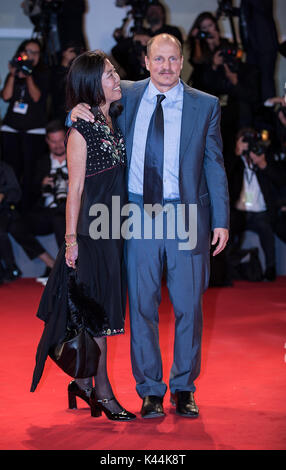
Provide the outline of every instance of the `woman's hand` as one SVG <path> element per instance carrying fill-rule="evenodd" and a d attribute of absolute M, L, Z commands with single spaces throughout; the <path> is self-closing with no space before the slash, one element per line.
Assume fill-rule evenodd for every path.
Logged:
<path fill-rule="evenodd" d="M 267 167 L 267 163 L 266 159 L 265 154 L 258 155 L 251 151 L 250 151 L 249 155 L 254 165 L 258 166 L 261 170 L 265 169 Z"/>
<path fill-rule="evenodd" d="M 12 76 L 15 77 L 16 71 L 16 67 L 13 67 L 9 62 L 8 67 L 9 71 Z"/>
<path fill-rule="evenodd" d="M 213 56 L 213 69 L 216 70 L 218 66 L 223 64 L 223 57 L 220 50 L 218 50 Z"/>
<path fill-rule="evenodd" d="M 67 266 L 72 268 L 75 269 L 76 267 L 76 261 L 78 257 L 78 246 L 77 244 L 74 246 L 70 247 L 66 247 L 65 257 Z"/>
<path fill-rule="evenodd" d="M 191 32 L 191 37 L 196 38 L 196 37 L 199 32 L 199 28 L 194 28 Z"/>
<path fill-rule="evenodd" d="M 54 178 L 50 176 L 46 176 L 42 181 L 42 186 L 49 186 L 54 187 Z"/>
<path fill-rule="evenodd" d="M 232 72 L 229 67 L 226 63 L 224 63 L 225 73 L 226 76 L 231 83 L 232 85 L 236 86 L 238 83 L 238 77 L 237 73 Z"/>
<path fill-rule="evenodd" d="M 84 103 L 80 103 L 74 107 L 71 112 L 71 118 L 72 122 L 76 122 L 78 117 L 88 122 L 94 122 L 94 116 L 92 112 L 90 111 L 90 107 L 88 104 Z"/>
<path fill-rule="evenodd" d="M 246 151 L 247 151 L 249 146 L 248 142 L 244 142 L 244 137 L 242 136 L 237 140 L 236 144 L 235 151 L 236 156 L 241 156 L 245 150 Z"/>

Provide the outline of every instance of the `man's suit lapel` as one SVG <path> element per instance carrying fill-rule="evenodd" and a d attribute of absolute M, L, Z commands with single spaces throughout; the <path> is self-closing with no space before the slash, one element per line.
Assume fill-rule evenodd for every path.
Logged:
<path fill-rule="evenodd" d="M 127 101 L 126 108 L 126 132 L 125 130 L 126 145 L 128 164 L 130 167 L 130 162 L 132 151 L 133 140 L 136 118 L 139 106 L 143 95 L 145 90 L 148 85 L 150 79 L 148 79 L 134 83 L 132 89 L 132 93 Z"/>
<path fill-rule="evenodd" d="M 197 123 L 199 110 L 196 96 L 193 89 L 183 82 L 184 88 L 183 106 L 180 142 L 180 164 L 190 144 L 195 127 Z M 126 104 L 126 111 L 125 132 L 128 166 L 130 166 L 130 162 L 132 150 L 135 123 L 138 110 L 143 94 L 148 84 L 150 79 L 148 79 L 134 83 L 132 87 L 132 92 L 130 94 Z"/>
<path fill-rule="evenodd" d="M 199 109 L 198 107 L 197 98 L 192 88 L 183 83 L 184 87 L 183 105 L 181 126 L 180 147 L 180 163 L 181 165 L 184 156 L 190 144 L 195 127 L 198 123 L 198 113 Z"/>

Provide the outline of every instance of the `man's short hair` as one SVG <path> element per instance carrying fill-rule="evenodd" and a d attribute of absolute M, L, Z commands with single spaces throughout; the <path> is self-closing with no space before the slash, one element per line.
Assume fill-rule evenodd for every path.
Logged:
<path fill-rule="evenodd" d="M 163 35 L 172 40 L 175 42 L 180 52 L 180 56 L 182 57 L 183 55 L 183 51 L 181 42 L 174 36 L 170 34 L 165 33 L 161 33 L 163 34 L 153 36 L 148 42 L 147 45 L 147 56 L 149 59 L 150 55 L 150 51 L 153 43 L 156 38 L 161 35 L 162 37 Z"/>
<path fill-rule="evenodd" d="M 60 131 L 66 132 L 66 130 L 64 124 L 59 120 L 53 120 L 48 123 L 46 127 L 46 134 L 52 133 Z"/>

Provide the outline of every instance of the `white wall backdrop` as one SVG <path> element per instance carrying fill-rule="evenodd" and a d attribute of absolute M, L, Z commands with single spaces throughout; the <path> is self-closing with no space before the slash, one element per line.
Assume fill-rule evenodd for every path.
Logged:
<path fill-rule="evenodd" d="M 115 0 L 87 0 L 88 11 L 85 20 L 85 27 L 87 39 L 90 49 L 99 48 L 109 53 L 115 42 L 112 35 L 115 28 L 121 26 L 122 21 L 130 7 L 119 8 L 115 6 Z M 17 46 L 22 40 L 27 38 L 31 35 L 33 28 L 29 18 L 24 15 L 20 5 L 23 0 L 0 0 L 0 87 L 3 87 L 3 81 L 7 73 L 7 65 L 8 61 L 12 56 Z M 208 11 L 215 12 L 218 4 L 217 0 L 162 0 L 168 11 L 168 22 L 181 28 L 183 35 L 186 36 L 196 16 L 203 11 Z M 286 37 L 286 0 L 275 0 L 275 5 L 274 9 L 277 27 L 280 39 L 285 41 Z M 277 71 L 277 91 L 282 94 L 285 81 L 286 81 L 286 58 L 279 56 Z M 221 25 L 224 35 L 231 36 L 229 24 L 228 20 L 221 20 Z M 190 70 L 187 60 L 187 50 L 185 47 L 185 52 L 186 58 L 182 76 L 185 79 L 189 76 Z M 6 106 L 1 99 L 0 106 L 0 118 L 3 116 Z M 241 0 L 234 0 L 233 4 L 238 7 Z"/>

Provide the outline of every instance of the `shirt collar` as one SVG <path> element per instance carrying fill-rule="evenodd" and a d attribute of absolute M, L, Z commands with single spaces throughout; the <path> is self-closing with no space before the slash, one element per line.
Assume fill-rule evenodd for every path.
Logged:
<path fill-rule="evenodd" d="M 150 79 L 148 87 L 148 99 L 149 99 L 153 101 L 154 97 L 159 94 L 163 94 L 165 95 L 167 100 L 172 102 L 177 100 L 180 96 L 183 89 L 183 85 L 180 79 L 178 83 L 178 84 L 171 88 L 171 89 L 164 93 L 158 90 Z"/>
<path fill-rule="evenodd" d="M 65 159 L 60 163 L 58 159 L 56 159 L 50 152 L 51 168 L 56 169 L 54 168 L 58 168 L 65 167 L 66 165 L 66 159 Z"/>

